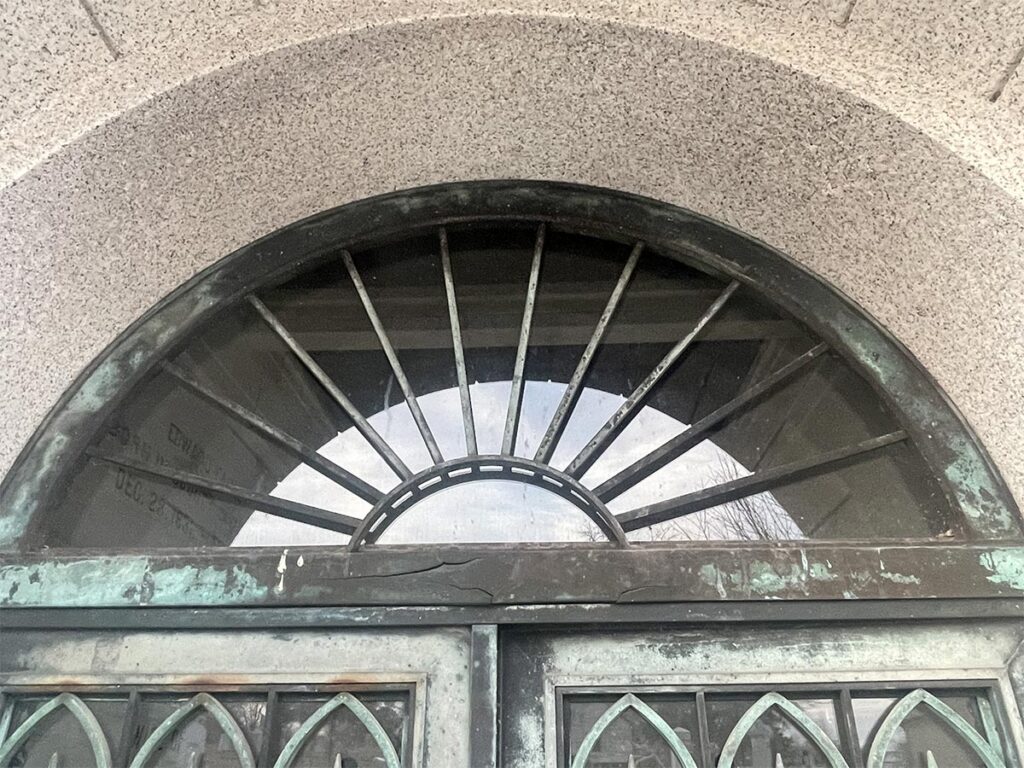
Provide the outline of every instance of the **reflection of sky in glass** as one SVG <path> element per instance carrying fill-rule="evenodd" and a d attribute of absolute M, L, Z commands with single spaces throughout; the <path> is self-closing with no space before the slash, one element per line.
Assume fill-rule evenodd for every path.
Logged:
<path fill-rule="evenodd" d="M 505 481 L 478 481 L 442 491 L 424 500 L 398 519 L 382 538 L 380 543 L 543 541 L 587 541 L 604 539 L 584 514 L 572 504 L 542 488 Z M 629 534 L 632 540 L 751 539 L 769 529 L 774 539 L 800 539 L 803 534 L 770 494 L 764 493 L 745 501 L 727 505 Z M 608 504 L 615 514 L 751 474 L 745 468 L 710 441 L 705 441 Z M 583 478 L 583 485 L 592 488 L 685 429 L 687 425 L 652 408 L 645 406 Z M 272 495 L 360 518 L 367 514 L 371 506 L 305 465 L 298 466 L 279 484 Z M 564 468 L 625 399 L 599 390 L 584 389 L 550 463 L 559 470 Z M 233 540 L 233 546 L 345 544 L 350 537 L 255 511 Z M 353 427 L 323 445 L 318 452 L 387 493 L 399 480 Z M 405 402 L 399 399 L 368 419 L 415 473 L 429 467 L 432 463 Z M 566 386 L 562 383 L 527 381 L 516 455 L 532 458 Z M 417 398 L 446 460 L 466 455 L 459 391 L 454 388 Z M 510 388 L 508 381 L 472 384 L 471 393 L 480 454 L 499 454 Z"/>

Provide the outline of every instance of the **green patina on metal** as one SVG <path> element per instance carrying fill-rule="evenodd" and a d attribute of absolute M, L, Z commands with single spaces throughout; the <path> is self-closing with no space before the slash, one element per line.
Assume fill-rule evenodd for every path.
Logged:
<path fill-rule="evenodd" d="M 834 581 L 839 579 L 839 576 L 829 570 L 829 566 L 825 563 L 811 563 L 809 570 L 809 578 L 815 581 Z"/>
<path fill-rule="evenodd" d="M 137 594 L 131 590 L 141 590 L 149 572 L 148 558 L 132 557 L 98 557 L 81 560 L 37 562 L 30 565 L 13 565 L 0 567 L 0 605 L 74 605 L 93 606 L 137 604 Z"/>
<path fill-rule="evenodd" d="M 1019 590 L 1024 590 L 1024 549 L 1018 548 L 1003 548 L 983 553 L 980 558 L 980 565 L 992 574 L 986 578 L 993 583 L 1004 584 Z"/>
<path fill-rule="evenodd" d="M 350 693 L 342 692 L 323 705 L 306 720 L 294 734 L 282 750 L 273 768 L 292 768 L 295 759 L 308 739 L 317 731 L 334 711 L 340 708 L 346 708 L 355 716 L 366 729 L 380 751 L 380 756 L 387 768 L 401 768 L 401 761 L 387 733 L 369 709 Z"/>
<path fill-rule="evenodd" d="M 0 607 L 58 607 L 316 605 L 514 605 L 518 603 L 640 603 L 712 600 L 789 599 L 867 599 L 1019 597 L 1024 593 L 1024 547 L 950 544 L 868 547 L 750 545 L 741 551 L 721 549 L 700 552 L 697 563 L 692 549 L 679 547 L 574 550 L 572 566 L 567 570 L 564 550 L 545 548 L 531 550 L 475 548 L 463 545 L 432 551 L 375 548 L 359 553 L 321 551 L 312 564 L 281 571 L 281 551 L 203 551 L 165 556 L 156 554 L 97 557 L 43 554 L 25 562 L 20 555 L 0 559 Z"/>
<path fill-rule="evenodd" d="M 746 583 L 751 592 L 761 595 L 775 594 L 795 590 L 800 590 L 806 582 L 808 572 L 795 563 L 789 565 L 787 569 L 781 571 L 775 564 L 759 561 L 753 561 L 746 566 L 747 574 Z"/>
<path fill-rule="evenodd" d="M 900 573 L 894 573 L 883 571 L 878 575 L 883 579 L 898 584 L 910 585 L 911 584 L 918 585 L 921 583 L 921 579 L 917 576 Z"/>
<path fill-rule="evenodd" d="M 847 762 L 837 747 L 814 721 L 796 705 L 777 692 L 767 693 L 747 710 L 736 724 L 725 743 L 717 768 L 732 768 L 738 751 L 749 731 L 753 726 L 766 712 L 774 707 L 782 711 L 822 752 L 828 761 L 830 768 L 849 768 Z"/>
<path fill-rule="evenodd" d="M 795 592 L 806 592 L 811 582 L 833 582 L 841 579 L 841 575 L 832 571 L 829 562 L 810 562 L 806 553 L 801 553 L 801 563 L 780 564 L 761 560 L 754 560 L 734 569 L 725 571 L 714 564 L 704 564 L 698 571 L 700 580 L 714 589 L 724 599 L 728 594 L 727 587 L 745 594 L 770 595 L 791 595 Z"/>
<path fill-rule="evenodd" d="M 955 732 L 959 735 L 983 762 L 986 768 L 1006 768 L 1006 764 L 996 748 L 983 737 L 956 711 L 927 691 L 919 689 L 902 698 L 892 709 L 879 727 L 870 749 L 867 761 L 867 768 L 884 768 L 886 755 L 894 738 L 905 720 L 919 705 L 926 705 Z"/>
<path fill-rule="evenodd" d="M 695 761 L 680 738 L 669 724 L 647 704 L 633 694 L 626 694 L 604 712 L 584 738 L 571 764 L 571 768 L 587 768 L 590 755 L 599 740 L 609 726 L 621 715 L 628 710 L 633 710 L 645 719 L 664 740 L 672 752 L 674 757 L 683 768 L 697 768 Z"/>
<path fill-rule="evenodd" d="M 19 463 L 4 480 L 3 489 L 4 508 L 0 520 L 0 550 L 10 548 L 22 539 L 31 521 L 38 512 L 50 480 L 71 457 L 74 447 L 71 437 L 72 425 L 89 419 L 108 408 L 125 394 L 129 383 L 152 364 L 154 354 L 174 341 L 193 320 L 218 306 L 223 299 L 224 289 L 215 278 L 178 290 L 179 301 L 159 305 L 126 331 L 124 345 L 118 340 L 81 375 L 64 400 L 60 401 L 32 442 L 29 458 Z M 137 328 L 143 327 L 146 333 L 131 333 Z M 114 347 L 123 347 L 120 354 L 113 353 Z"/>
<path fill-rule="evenodd" d="M 968 523 L 974 530 L 987 537 L 1015 536 L 1021 534 L 1021 522 L 1007 501 L 1008 495 L 971 431 L 959 414 L 933 382 L 926 390 L 923 374 L 906 351 L 894 341 L 895 350 L 881 350 L 875 330 L 854 322 L 840 324 L 840 336 L 853 358 L 866 368 L 897 401 L 902 414 L 909 423 L 916 424 L 923 440 L 940 449 L 942 459 L 937 467 Z M 849 308 L 844 308 L 846 313 L 853 318 Z"/>
<path fill-rule="evenodd" d="M 201 710 L 209 712 L 230 742 L 238 758 L 240 768 L 255 768 L 255 760 L 247 740 L 238 724 L 227 709 L 209 694 L 199 693 L 165 719 L 152 733 L 136 754 L 128 768 L 146 768 L 154 758 L 159 757 L 159 750 L 162 744 L 188 719 Z"/>
<path fill-rule="evenodd" d="M 0 768 L 8 768 L 18 751 L 32 734 L 35 728 L 52 713 L 61 708 L 66 708 L 81 725 L 89 741 L 95 760 L 95 768 L 111 768 L 112 764 L 110 749 L 99 722 L 86 705 L 75 695 L 68 693 L 61 693 L 40 707 L 20 725 L 10 737 L 0 745 Z"/>
<path fill-rule="evenodd" d="M 21 538 L 36 508 L 36 490 L 31 483 L 21 483 L 12 489 L 10 505 L 0 517 L 0 549 L 10 547 Z M 55 472 L 64 455 L 64 451 L 70 440 L 66 434 L 58 433 L 39 447 L 35 458 L 38 463 L 37 473 L 45 475 Z"/>
<path fill-rule="evenodd" d="M 148 557 L 105 557 L 65 562 L 58 561 L 0 567 L 0 605 L 40 605 L 93 607 L 110 606 L 201 604 L 241 604 L 262 602 L 271 590 L 239 565 L 222 568 L 212 566 L 196 567 L 191 565 L 154 569 Z"/>
<path fill-rule="evenodd" d="M 949 435 L 946 440 L 952 460 L 945 468 L 944 473 L 948 482 L 960 492 L 959 501 L 964 515 L 986 530 L 994 532 L 1020 533 L 1020 523 L 1006 506 L 999 502 L 999 490 L 994 483 L 991 471 L 979 455 L 977 445 L 958 435 Z"/>
<path fill-rule="evenodd" d="M 222 569 L 210 566 L 201 568 L 184 566 L 153 571 L 151 575 L 152 590 L 146 602 L 151 605 L 212 602 L 245 603 L 261 602 L 269 595 L 270 589 L 241 567 L 236 565 L 230 569 Z"/>

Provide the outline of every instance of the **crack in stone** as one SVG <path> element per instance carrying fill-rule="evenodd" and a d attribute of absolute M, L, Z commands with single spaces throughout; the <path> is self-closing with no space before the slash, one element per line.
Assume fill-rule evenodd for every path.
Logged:
<path fill-rule="evenodd" d="M 115 61 L 121 58 L 122 55 L 109 33 L 101 22 L 90 0 L 79 0 L 80 5 L 97 31 L 101 39 L 110 52 Z"/>
<path fill-rule="evenodd" d="M 986 95 L 989 101 L 994 103 L 999 100 L 1008 84 L 1024 60 L 1024 45 L 1021 45 L 1004 69 L 995 80 Z"/>

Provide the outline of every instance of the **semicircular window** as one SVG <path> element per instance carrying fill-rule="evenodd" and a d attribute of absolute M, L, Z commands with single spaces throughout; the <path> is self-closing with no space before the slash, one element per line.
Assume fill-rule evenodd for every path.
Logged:
<path fill-rule="evenodd" d="M 929 538 L 960 535 L 955 504 L 888 402 L 868 381 L 849 352 L 825 343 L 806 325 L 772 304 L 751 280 L 727 276 L 688 252 L 617 231 L 589 232 L 584 226 L 495 217 L 423 226 L 351 243 L 342 239 L 286 278 L 244 288 L 176 341 L 173 349 L 140 373 L 103 417 L 65 479 L 54 487 L 36 542 L 54 547 L 332 545 L 363 546 L 439 542 L 609 542 L 613 547 L 651 541 Z"/>

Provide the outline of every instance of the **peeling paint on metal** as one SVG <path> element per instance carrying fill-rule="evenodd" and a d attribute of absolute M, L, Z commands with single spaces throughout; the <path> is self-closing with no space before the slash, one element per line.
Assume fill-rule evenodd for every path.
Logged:
<path fill-rule="evenodd" d="M 266 599 L 268 588 L 238 565 L 228 568 L 186 566 L 153 570 L 148 558 L 94 558 L 79 561 L 38 563 L 31 566 L 9 566 L 0 568 L 0 605 L 99 606 L 144 605 L 169 605 L 192 601 L 198 604 L 216 604 L 222 602 L 257 602 Z"/>
<path fill-rule="evenodd" d="M 0 605 L 73 605 L 85 603 L 89 605 L 121 605 L 132 601 L 125 593 L 125 584 L 142 585 L 148 570 L 148 561 L 144 559 L 94 558 L 69 562 L 42 562 L 28 567 L 12 566 L 0 568 Z"/>
<path fill-rule="evenodd" d="M 815 563 L 810 566 L 809 573 L 811 579 L 815 581 L 834 581 L 840 579 L 837 574 L 830 572 L 830 564 Z"/>
<path fill-rule="evenodd" d="M 921 579 L 920 579 L 911 573 L 891 573 L 887 570 L 884 570 L 878 575 L 883 579 L 894 584 L 921 584 Z"/>
<path fill-rule="evenodd" d="M 913 575 L 883 571 L 879 574 L 882 579 L 898 584 L 913 584 L 918 585 L 922 582 L 919 577 Z"/>
<path fill-rule="evenodd" d="M 1007 585 L 1015 589 L 1024 590 L 1024 550 L 1017 548 L 1013 549 L 999 549 L 984 553 L 980 559 L 980 565 L 992 573 L 987 578 L 990 582 Z"/>

